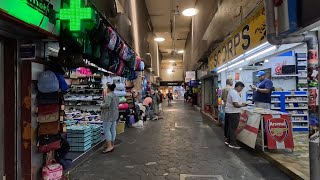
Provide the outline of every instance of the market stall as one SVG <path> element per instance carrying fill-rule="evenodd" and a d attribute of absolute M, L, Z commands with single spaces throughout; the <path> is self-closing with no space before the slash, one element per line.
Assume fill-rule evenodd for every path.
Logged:
<path fill-rule="evenodd" d="M 241 113 L 240 120 L 236 133 L 237 133 L 237 139 L 248 146 L 252 148 L 256 148 L 258 134 L 261 136 L 261 145 L 263 152 L 267 146 L 268 149 L 289 149 L 293 150 L 294 148 L 292 127 L 290 119 L 290 114 L 284 113 L 277 111 L 270 110 L 259 108 L 250 107 L 243 108 L 243 112 Z M 261 128 L 259 132 L 259 127 Z"/>

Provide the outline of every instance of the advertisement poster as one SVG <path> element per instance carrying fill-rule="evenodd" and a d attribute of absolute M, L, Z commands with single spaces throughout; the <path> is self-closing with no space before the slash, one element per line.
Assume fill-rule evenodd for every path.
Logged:
<path fill-rule="evenodd" d="M 309 95 L 308 99 L 309 99 L 308 103 L 309 123 L 309 134 L 310 142 L 318 144 L 319 140 L 319 136 L 316 134 L 319 134 L 319 84 L 319 80 L 318 69 L 319 71 L 318 62 L 318 58 L 319 58 L 317 49 L 310 49 L 308 52 L 308 89 Z"/>
<path fill-rule="evenodd" d="M 264 119 L 267 137 L 268 147 L 268 149 L 293 149 L 294 147 L 292 128 L 290 118 L 288 115 L 284 115 L 278 116 L 280 115 L 275 116 L 271 115 L 264 115 Z"/>
<path fill-rule="evenodd" d="M 237 135 L 237 139 L 248 146 L 254 149 L 256 144 L 256 141 L 259 129 L 261 115 L 256 113 L 252 113 L 248 111 L 245 111 L 241 113 L 240 120 L 236 133 Z"/>

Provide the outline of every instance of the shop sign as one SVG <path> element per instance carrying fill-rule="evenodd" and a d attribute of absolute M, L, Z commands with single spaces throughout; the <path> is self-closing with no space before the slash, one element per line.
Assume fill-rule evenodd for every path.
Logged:
<path fill-rule="evenodd" d="M 193 87 L 200 85 L 200 81 L 198 80 L 191 80 L 189 83 L 190 86 Z"/>
<path fill-rule="evenodd" d="M 195 80 L 196 76 L 196 72 L 194 71 L 187 71 L 186 74 L 186 78 L 190 78 L 191 80 Z"/>
<path fill-rule="evenodd" d="M 180 81 L 176 81 L 170 82 L 166 81 L 162 81 L 161 83 L 160 81 L 160 86 L 180 86 L 185 82 Z"/>
<path fill-rule="evenodd" d="M 0 10 L 2 10 L 10 15 L 27 23 L 35 26 L 39 26 L 40 28 L 56 35 L 58 35 L 59 34 L 60 26 L 56 19 L 56 15 L 59 10 L 60 6 L 60 0 L 53 1 L 41 0 L 4 0 L 0 1 Z"/>
<path fill-rule="evenodd" d="M 294 146 L 291 123 L 290 118 L 288 115 L 282 115 L 278 118 L 274 117 L 271 115 L 264 115 L 264 119 L 267 137 L 268 150 L 269 149 L 292 149 L 295 147 Z"/>
<path fill-rule="evenodd" d="M 237 57 L 267 41 L 266 36 L 265 9 L 262 2 L 251 14 L 244 22 L 241 26 L 236 29 L 226 40 L 213 51 L 209 57 L 209 70 L 211 71 Z"/>
<path fill-rule="evenodd" d="M 67 8 L 61 8 L 60 13 L 60 20 L 70 21 L 69 22 L 70 24 L 69 25 L 70 31 L 80 31 L 82 26 L 82 21 L 86 20 L 90 20 L 94 19 L 93 10 L 91 7 L 84 7 L 80 6 L 84 3 L 81 2 L 84 0 L 70 0 L 70 6 Z"/>
<path fill-rule="evenodd" d="M 248 111 L 243 111 L 241 114 L 239 123 L 238 127 L 236 131 L 237 137 L 238 140 L 250 147 L 254 149 L 256 144 L 257 137 L 259 129 L 261 115 L 257 113 L 253 113 Z"/>

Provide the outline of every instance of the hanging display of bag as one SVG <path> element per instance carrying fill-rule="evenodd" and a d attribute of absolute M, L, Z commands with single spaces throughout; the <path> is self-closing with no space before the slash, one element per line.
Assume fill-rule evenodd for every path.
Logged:
<path fill-rule="evenodd" d="M 60 115 L 59 111 L 52 114 L 46 115 L 41 115 L 39 114 L 37 118 L 37 121 L 40 123 L 44 123 L 55 122 L 60 120 Z"/>
<path fill-rule="evenodd" d="M 42 72 L 38 78 L 38 81 L 37 86 L 39 91 L 43 93 L 50 93 L 55 92 L 59 90 L 59 82 L 54 72 L 48 70 L 43 72 Z"/>
<path fill-rule="evenodd" d="M 120 97 L 119 100 L 120 103 L 126 103 L 127 101 L 128 100 L 124 97 Z"/>
<path fill-rule="evenodd" d="M 118 37 L 115 31 L 110 27 L 108 27 L 108 31 L 110 39 L 109 43 L 108 44 L 108 48 L 112 51 L 114 50 L 117 42 Z"/>
<path fill-rule="evenodd" d="M 145 65 L 143 61 L 141 61 L 140 64 L 140 71 L 143 71 L 145 67 Z"/>
<path fill-rule="evenodd" d="M 57 135 L 43 135 L 38 137 L 38 141 L 37 145 L 38 147 L 38 151 L 41 153 L 47 153 L 51 151 L 57 150 L 61 148 L 61 135 L 59 134 L 55 134 Z"/>
<path fill-rule="evenodd" d="M 121 91 L 115 90 L 114 93 L 117 97 L 125 96 L 126 95 L 126 91 Z"/>
<path fill-rule="evenodd" d="M 127 80 L 126 83 L 126 88 L 133 88 L 134 86 L 134 85 L 133 81 L 131 81 Z"/>
<path fill-rule="evenodd" d="M 119 105 L 119 110 L 128 110 L 129 108 L 129 107 L 128 103 L 124 103 Z"/>
<path fill-rule="evenodd" d="M 60 97 L 59 92 L 45 93 L 38 92 L 37 97 L 37 101 L 38 105 L 44 105 L 55 104 L 59 104 L 60 102 Z"/>
<path fill-rule="evenodd" d="M 140 67 L 141 59 L 138 55 L 137 57 L 136 55 L 135 64 L 134 70 L 139 71 L 140 71 Z"/>
<path fill-rule="evenodd" d="M 60 129 L 60 122 L 58 121 L 54 122 L 40 123 L 38 125 L 38 136 L 45 135 L 54 135 L 59 133 Z"/>
<path fill-rule="evenodd" d="M 47 105 L 38 105 L 38 115 L 49 115 L 55 113 L 59 111 L 59 105 L 57 104 L 51 104 Z"/>
<path fill-rule="evenodd" d="M 120 81 L 117 83 L 116 84 L 116 88 L 114 88 L 118 91 L 125 91 L 125 84 Z"/>
<path fill-rule="evenodd" d="M 123 73 L 125 66 L 125 64 L 123 60 L 120 60 L 120 61 L 116 74 L 119 76 L 121 76 Z"/>
<path fill-rule="evenodd" d="M 45 165 L 42 169 L 42 176 L 43 180 L 61 180 L 63 175 L 63 169 L 62 165 L 58 164 L 55 160 L 51 160 L 50 162 Z"/>

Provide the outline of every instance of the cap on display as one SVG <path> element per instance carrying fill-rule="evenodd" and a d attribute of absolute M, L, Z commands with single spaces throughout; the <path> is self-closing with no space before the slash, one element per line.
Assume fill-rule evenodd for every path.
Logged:
<path fill-rule="evenodd" d="M 259 71 L 256 75 L 256 77 L 258 77 L 266 75 L 267 74 L 263 71 Z"/>

